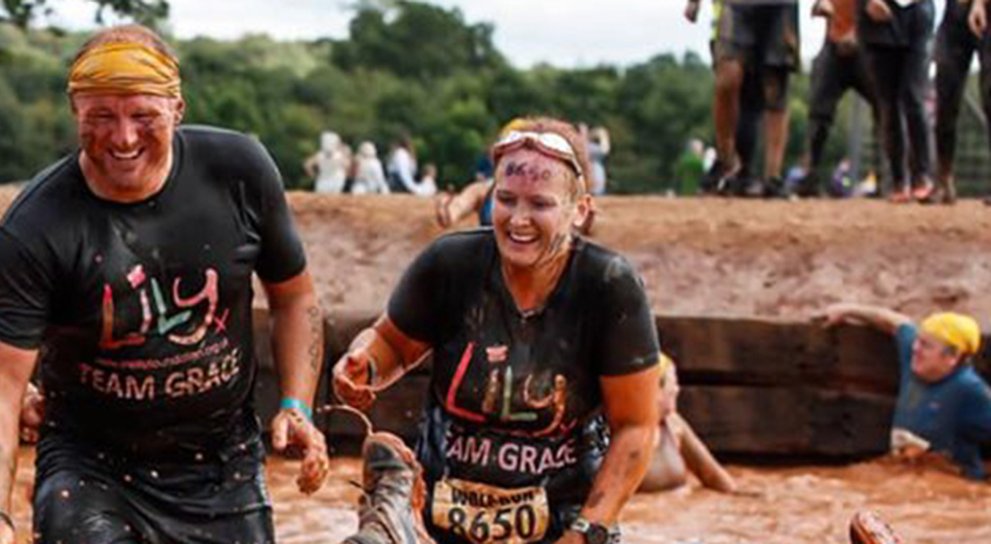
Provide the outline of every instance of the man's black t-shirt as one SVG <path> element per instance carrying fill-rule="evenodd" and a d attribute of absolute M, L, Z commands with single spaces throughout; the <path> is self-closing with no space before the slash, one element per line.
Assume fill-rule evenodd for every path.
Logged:
<path fill-rule="evenodd" d="M 492 229 L 482 229 L 443 236 L 426 249 L 408 269 L 388 304 L 388 317 L 408 336 L 429 343 L 433 349 L 433 367 L 423 429 L 417 451 L 425 470 L 432 501 L 436 501 L 438 481 L 451 479 L 508 489 L 539 487 L 546 491 L 551 513 L 584 503 L 608 442 L 601 410 L 602 401 L 599 377 L 634 373 L 657 363 L 659 354 L 657 334 L 641 282 L 625 258 L 578 238 L 561 279 L 542 310 L 521 314 L 504 282 Z M 456 492 L 446 497 L 478 506 L 499 500 L 490 489 L 476 494 Z M 427 519 L 437 535 L 438 507 Z M 552 520 L 548 538 L 564 529 Z M 455 507 L 438 515 L 461 516 Z"/>
<path fill-rule="evenodd" d="M 103 200 L 88 190 L 75 153 L 42 172 L 23 192 L 7 212 L 0 229 L 0 340 L 23 349 L 39 349 L 42 381 L 46 393 L 47 429 L 136 457 L 170 457 L 182 452 L 211 449 L 256 435 L 257 431 L 250 404 L 256 368 L 251 328 L 252 272 L 268 283 L 289 279 L 304 270 L 305 258 L 286 203 L 278 171 L 263 146 L 245 135 L 204 127 L 182 127 L 174 137 L 174 165 L 162 190 L 143 201 L 125 204 Z"/>

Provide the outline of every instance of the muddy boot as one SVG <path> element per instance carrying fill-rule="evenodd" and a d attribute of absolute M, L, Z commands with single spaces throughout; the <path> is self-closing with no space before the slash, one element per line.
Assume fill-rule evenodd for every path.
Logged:
<path fill-rule="evenodd" d="M 422 469 L 411 450 L 396 436 L 389 433 L 379 432 L 371 434 L 365 441 L 362 450 L 363 458 L 363 493 L 359 506 L 359 531 L 345 540 L 346 544 L 416 544 L 433 543 L 424 528 L 421 512 L 425 501 L 425 486 L 422 476 Z"/>
<path fill-rule="evenodd" d="M 850 523 L 849 532 L 850 540 L 851 544 L 903 544 L 901 538 L 894 532 L 890 526 L 879 517 L 877 513 L 870 511 L 860 511 L 855 514 Z"/>

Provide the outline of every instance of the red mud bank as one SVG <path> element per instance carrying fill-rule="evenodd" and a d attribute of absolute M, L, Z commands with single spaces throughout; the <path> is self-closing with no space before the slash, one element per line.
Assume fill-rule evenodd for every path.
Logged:
<path fill-rule="evenodd" d="M 806 317 L 826 304 L 841 300 L 883 304 L 918 317 L 937 307 L 974 313 L 991 325 L 991 209 L 975 201 L 965 201 L 953 207 L 896 206 L 883 202 L 861 200 L 837 201 L 772 202 L 716 199 L 669 199 L 657 197 L 605 197 L 598 201 L 600 210 L 592 238 L 630 257 L 645 280 L 655 311 L 663 315 Z M 294 193 L 290 197 L 326 312 L 380 309 L 402 270 L 425 244 L 442 232 L 433 224 L 431 202 L 407 196 L 353 198 Z"/>
<path fill-rule="evenodd" d="M 886 305 L 918 317 L 937 307 L 975 313 L 987 327 L 991 321 L 991 207 L 967 199 L 954 207 L 898 205 L 869 200 L 780 202 L 693 198 L 671 199 L 659 197 L 605 197 L 597 200 L 600 212 L 591 238 L 628 256 L 643 276 L 656 312 L 662 315 L 749 316 L 802 319 L 830 302 L 849 300 Z M 403 269 L 426 244 L 443 231 L 434 224 L 432 202 L 409 196 L 339 196 L 291 193 L 289 197 L 326 312 L 368 313 L 380 310 Z M 16 189 L 0 187 L 0 211 L 6 208 Z"/>

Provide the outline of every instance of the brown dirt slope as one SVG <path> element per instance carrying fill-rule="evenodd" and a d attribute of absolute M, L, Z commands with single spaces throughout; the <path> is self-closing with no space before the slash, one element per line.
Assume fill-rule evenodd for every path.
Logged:
<path fill-rule="evenodd" d="M 869 200 L 774 202 L 715 199 L 643 197 L 604 197 L 597 202 L 600 209 L 592 239 L 629 256 L 643 276 L 655 310 L 662 314 L 757 316 L 803 319 L 829 302 L 845 300 L 886 305 L 918 317 L 936 308 L 973 312 L 987 325 L 991 324 L 991 210 L 976 201 L 964 201 L 955 206 L 900 206 Z M 399 275 L 419 250 L 442 232 L 433 222 L 432 202 L 409 196 L 361 197 L 293 193 L 289 196 L 326 311 L 373 312 L 382 308 Z M 0 209 L 5 209 L 16 190 L 6 187 L 0 190 Z"/>
<path fill-rule="evenodd" d="M 845 300 L 886 305 L 918 317 L 936 308 L 972 312 L 991 324 L 991 210 L 976 201 L 965 201 L 953 207 L 899 206 L 867 200 L 778 202 L 708 199 L 669 199 L 657 197 L 608 197 L 601 199 L 593 239 L 630 257 L 644 278 L 655 310 L 662 314 L 759 316 L 803 319 L 829 302 Z M 293 194 L 291 199 L 327 311 L 380 309 L 403 268 L 441 230 L 433 224 L 431 202 L 403 196 L 359 198 Z"/>

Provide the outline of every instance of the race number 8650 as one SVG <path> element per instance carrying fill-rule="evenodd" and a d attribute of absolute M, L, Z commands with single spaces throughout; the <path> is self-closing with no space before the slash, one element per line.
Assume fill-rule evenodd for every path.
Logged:
<path fill-rule="evenodd" d="M 526 542 L 531 540 L 535 536 L 537 528 L 537 517 L 532 505 L 525 504 L 517 507 L 510 507 L 500 508 L 492 512 L 484 510 L 477 510 L 471 516 L 465 509 L 458 507 L 452 507 L 448 512 L 448 520 L 451 532 L 475 542 L 498 542 L 512 540 Z"/>
<path fill-rule="evenodd" d="M 506 489 L 476 482 L 447 478 L 435 483 L 431 506 L 432 520 L 435 526 L 474 543 L 522 544 L 539 541 L 545 536 L 549 523 L 549 510 L 546 491 L 540 486 Z"/>

